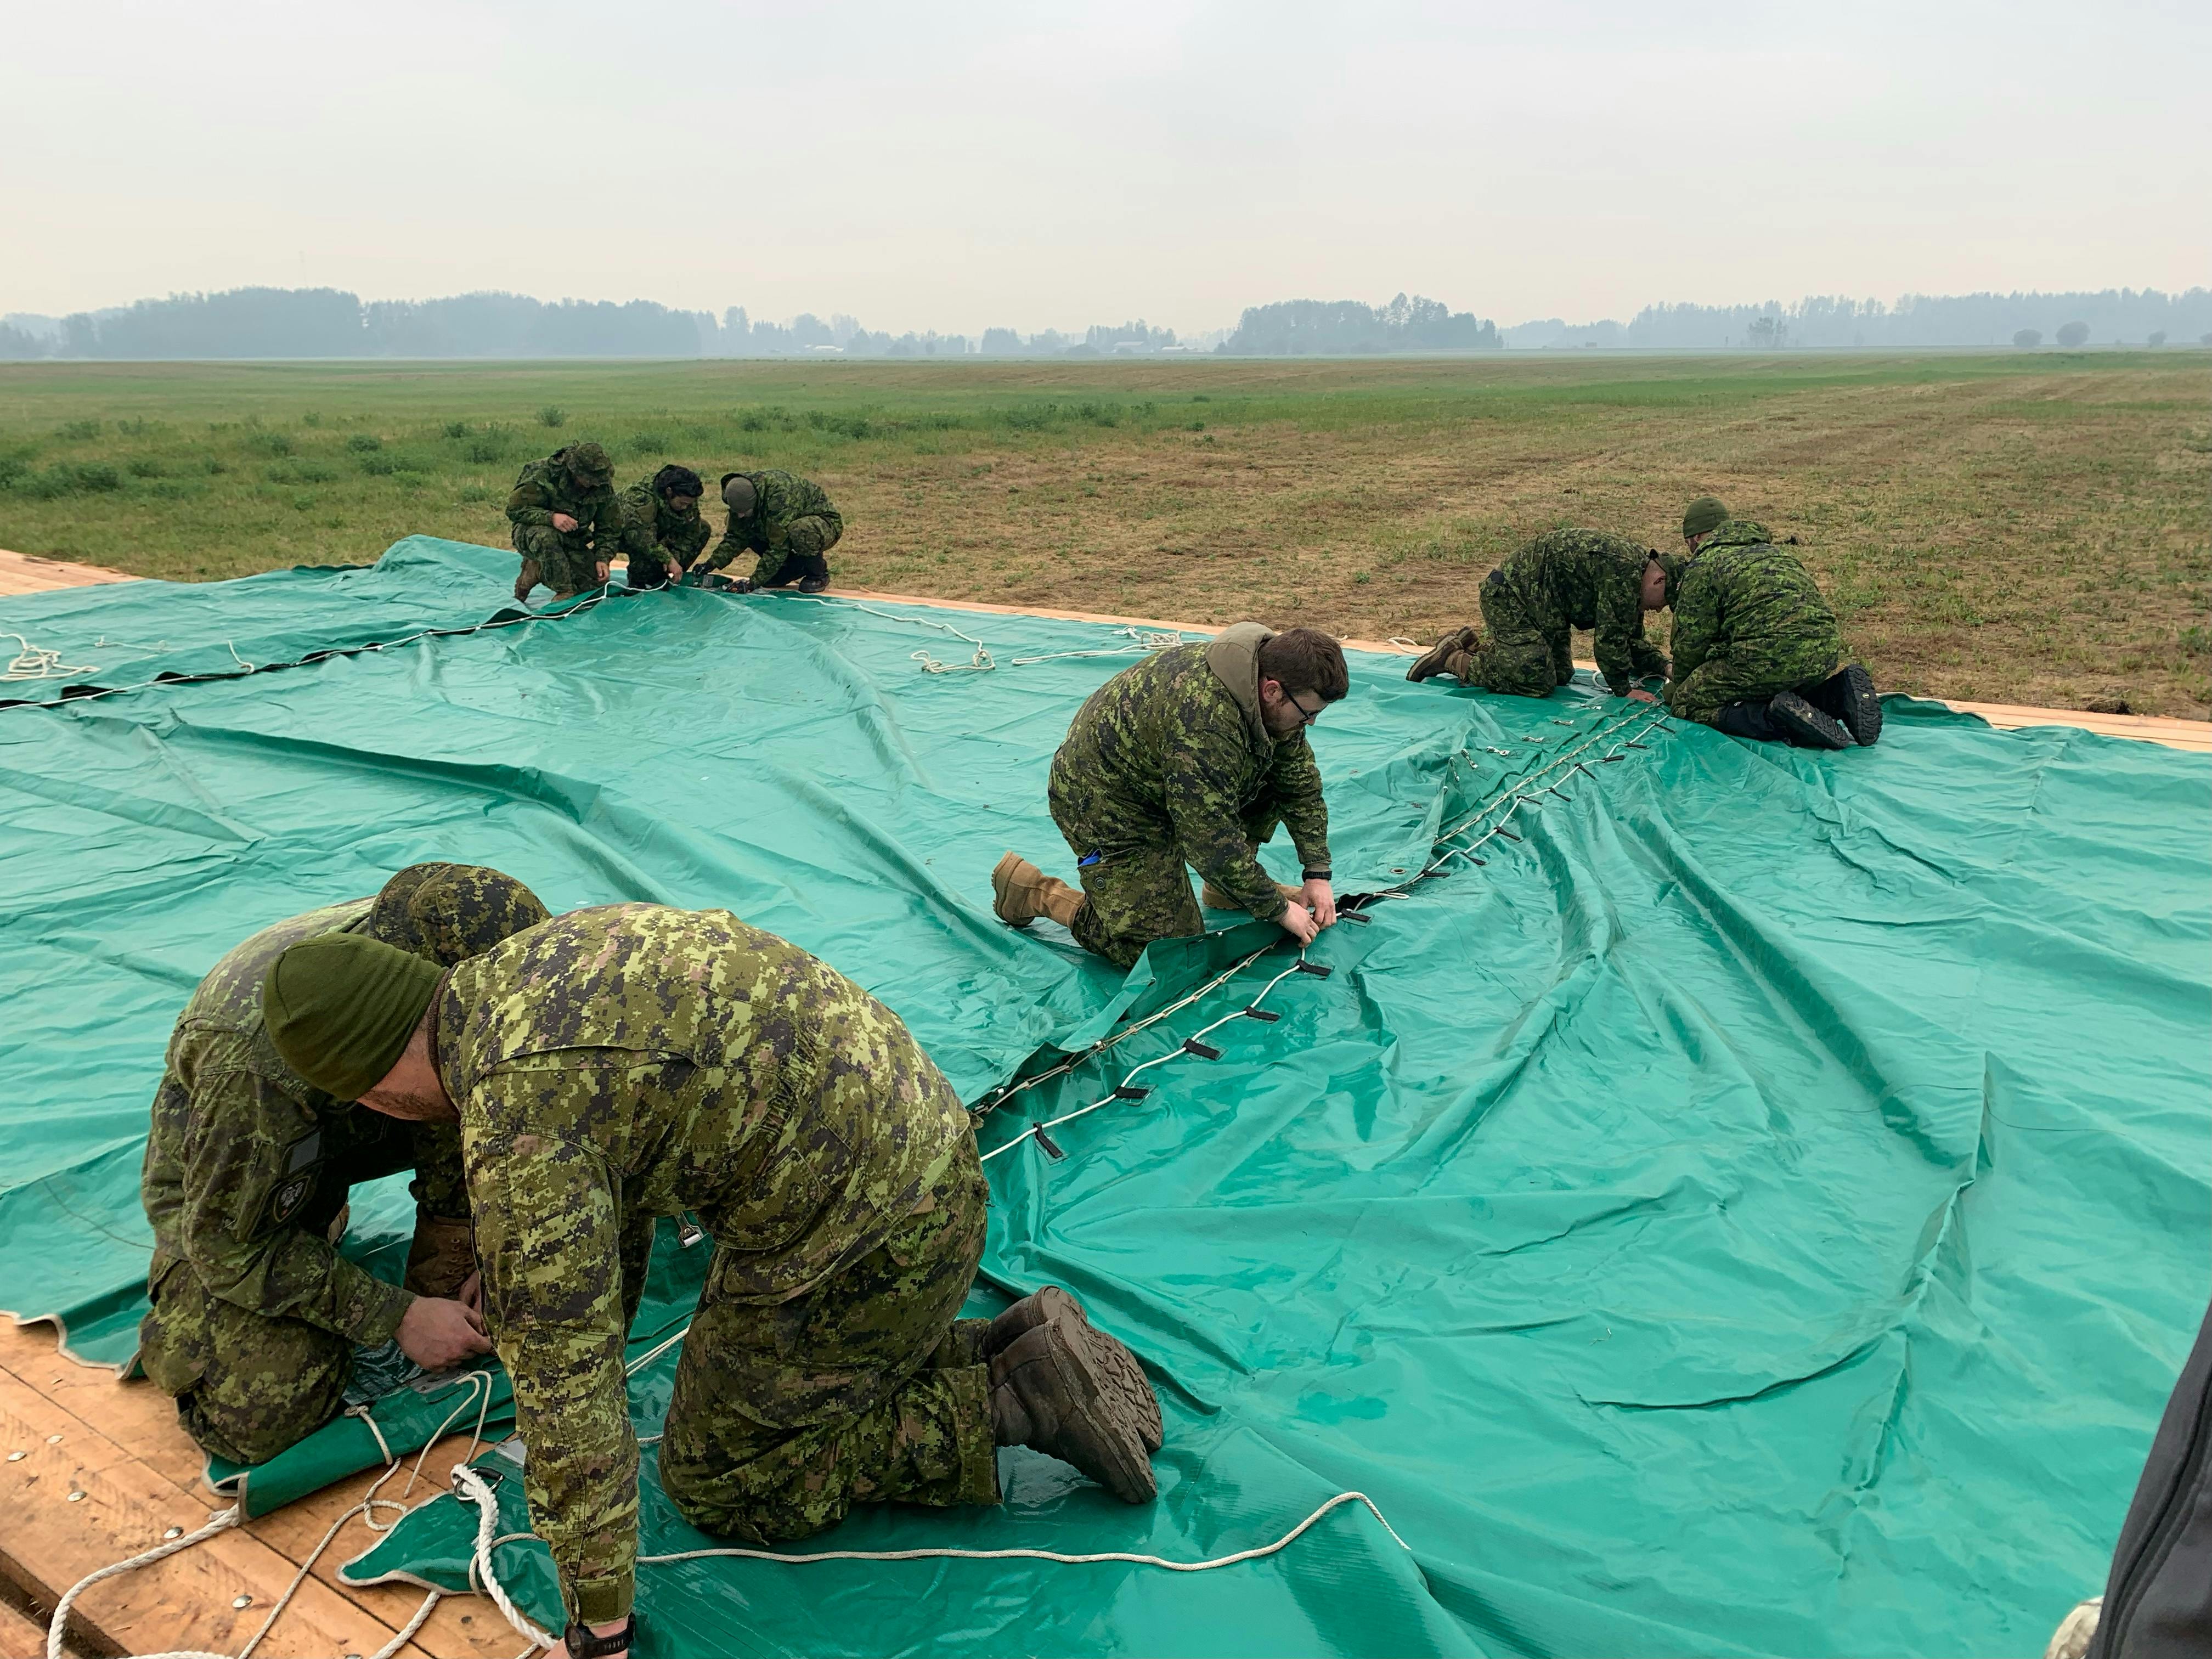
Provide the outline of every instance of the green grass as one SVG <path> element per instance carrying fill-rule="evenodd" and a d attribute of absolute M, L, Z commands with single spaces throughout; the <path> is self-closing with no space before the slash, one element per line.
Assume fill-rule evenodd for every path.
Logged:
<path fill-rule="evenodd" d="M 1522 538 L 1558 524 L 1594 523 L 1668 545 L 1682 501 L 1707 489 L 1802 542 L 1854 641 L 1886 684 L 1936 695 L 2201 715 L 2212 708 L 2203 626 L 2212 600 L 2206 497 L 2212 477 L 2212 356 L 2172 352 L 1871 356 L 1586 357 L 1270 362 L 0 365 L 0 546 L 174 579 L 210 580 L 289 563 L 362 562 L 413 531 L 505 545 L 501 504 L 522 463 L 584 437 L 607 445 L 623 484 L 676 460 L 704 472 L 784 465 L 823 482 L 849 526 L 832 562 L 845 585 L 1170 618 L 1306 620 L 1354 636 L 1430 635 L 1472 616 L 1481 576 Z"/>

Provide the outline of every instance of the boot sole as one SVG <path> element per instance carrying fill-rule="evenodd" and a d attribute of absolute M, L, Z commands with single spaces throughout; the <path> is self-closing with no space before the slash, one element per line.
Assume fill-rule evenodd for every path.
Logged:
<path fill-rule="evenodd" d="M 1033 1431 L 1021 1443 L 1066 1462 L 1127 1504 L 1146 1504 L 1156 1498 L 1157 1486 L 1140 1432 L 1140 1417 L 1109 1379 L 1110 1364 L 1093 1328 L 1065 1319 L 1031 1328 L 993 1361 L 994 1376 L 1002 1363 L 1016 1360 L 1003 1374 L 1003 1384 L 1013 1388 Z"/>
<path fill-rule="evenodd" d="M 1027 928 L 1035 918 L 1026 917 L 1017 920 L 1006 915 L 1008 890 L 1013 874 L 1013 867 L 1022 862 L 1017 855 L 1008 851 L 994 868 L 991 878 L 994 897 L 994 914 L 1006 925 L 1018 928 Z"/>
<path fill-rule="evenodd" d="M 1848 696 L 1844 723 L 1858 746 L 1872 746 L 1879 741 L 1884 720 L 1880 697 L 1868 671 L 1861 665 L 1854 663 L 1844 669 Z"/>
<path fill-rule="evenodd" d="M 1164 1443 L 1164 1424 L 1157 1395 L 1135 1355 L 1125 1344 L 1091 1322 L 1078 1300 L 1059 1286 L 1048 1285 L 1028 1299 L 1039 1316 L 1035 1323 L 1023 1327 L 1017 1336 L 1043 1324 L 1060 1325 L 1063 1335 L 1078 1328 L 1087 1335 L 1102 1385 L 1133 1414 L 1146 1455 L 1157 1453 Z M 1012 1340 L 994 1345 L 986 1335 L 985 1357 L 1003 1350 Z"/>
<path fill-rule="evenodd" d="M 1857 746 L 1849 729 L 1796 693 L 1788 691 L 1774 698 L 1769 705 L 1769 715 L 1794 738 L 1805 740 L 1799 746 L 1836 750 Z"/>

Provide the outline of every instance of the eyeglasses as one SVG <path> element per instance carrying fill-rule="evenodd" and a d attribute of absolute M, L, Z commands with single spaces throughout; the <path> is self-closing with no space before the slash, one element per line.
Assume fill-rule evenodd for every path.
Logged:
<path fill-rule="evenodd" d="M 1309 709 L 1294 693 L 1287 699 L 1302 717 L 1302 726 L 1310 726 L 1317 721 L 1326 707 L 1325 700 L 1320 707 Z"/>

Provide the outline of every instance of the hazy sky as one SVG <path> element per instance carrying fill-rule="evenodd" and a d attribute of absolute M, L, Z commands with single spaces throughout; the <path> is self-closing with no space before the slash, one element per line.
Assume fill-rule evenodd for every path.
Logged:
<path fill-rule="evenodd" d="M 2212 283 L 2212 4 L 1836 3 L 1818 7 L 1600 0 L 1547 4 L 782 4 L 378 0 L 376 5 L 79 0 L 9 11 L 0 142 L 0 309 L 58 313 L 185 289 L 312 283 L 404 299 L 485 289 L 788 314 L 848 311 L 877 329 L 1071 326 L 1140 316 L 1188 331 L 1231 324 L 1243 305 L 1291 297 L 1384 299 L 1404 289 L 1497 319 L 1625 317 L 1643 303 Z"/>

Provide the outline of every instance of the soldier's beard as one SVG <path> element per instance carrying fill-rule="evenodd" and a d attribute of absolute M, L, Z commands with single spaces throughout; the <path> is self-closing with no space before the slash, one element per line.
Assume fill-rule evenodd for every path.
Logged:
<path fill-rule="evenodd" d="M 404 1121 L 436 1121 L 457 1119 L 457 1110 L 445 1099 L 414 1092 L 394 1091 L 373 1091 L 362 1096 L 360 1103 L 382 1114 Z"/>

